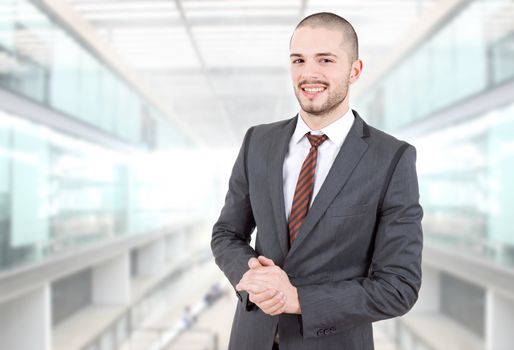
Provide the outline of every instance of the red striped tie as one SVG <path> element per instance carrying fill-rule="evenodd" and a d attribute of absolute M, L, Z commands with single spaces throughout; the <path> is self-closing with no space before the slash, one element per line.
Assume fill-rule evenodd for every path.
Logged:
<path fill-rule="evenodd" d="M 308 132 L 306 136 L 311 144 L 311 147 L 307 156 L 303 163 L 298 179 L 293 199 L 291 211 L 288 224 L 289 232 L 289 238 L 290 244 L 296 239 L 300 228 L 307 214 L 312 196 L 314 184 L 314 179 L 317 162 L 317 147 L 329 138 L 325 135 L 312 135 Z"/>

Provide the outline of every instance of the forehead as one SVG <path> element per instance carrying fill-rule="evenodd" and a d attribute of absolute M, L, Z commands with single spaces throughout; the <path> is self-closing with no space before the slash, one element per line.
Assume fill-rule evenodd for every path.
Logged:
<path fill-rule="evenodd" d="M 290 51 L 292 53 L 298 53 L 307 55 L 310 54 L 314 54 L 322 52 L 343 53 L 344 49 L 343 41 L 344 37 L 343 33 L 339 30 L 322 27 L 313 27 L 306 26 L 296 29 L 291 38 Z"/>

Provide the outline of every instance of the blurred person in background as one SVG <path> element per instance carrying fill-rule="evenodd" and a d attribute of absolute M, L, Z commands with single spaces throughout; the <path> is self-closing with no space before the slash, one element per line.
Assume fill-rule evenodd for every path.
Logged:
<path fill-rule="evenodd" d="M 253 349 L 312 350 L 321 349 L 370 350 L 374 348 L 372 322 L 405 314 L 416 302 L 421 283 L 422 219 L 415 162 L 416 152 L 414 147 L 368 125 L 349 105 L 350 86 L 358 80 L 362 70 L 362 62 L 359 58 L 357 34 L 351 24 L 333 13 L 319 13 L 306 17 L 297 25 L 290 42 L 291 74 L 294 90 L 300 106 L 300 113 L 288 120 L 251 127 L 246 134 L 229 181 L 229 189 L 218 221 L 214 224 L 211 245 L 216 262 L 236 290 L 239 299 L 232 327 L 229 350 Z M 251 233 L 257 228 L 255 249 L 250 245 Z"/>
<path fill-rule="evenodd" d="M 185 328 L 188 329 L 192 328 L 192 327 L 196 321 L 196 317 L 193 313 L 191 307 L 188 305 L 186 305 L 182 314 L 182 316 L 181 318 Z"/>

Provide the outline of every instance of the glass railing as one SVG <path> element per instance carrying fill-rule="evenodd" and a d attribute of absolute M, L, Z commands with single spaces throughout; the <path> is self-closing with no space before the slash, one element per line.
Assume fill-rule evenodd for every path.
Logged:
<path fill-rule="evenodd" d="M 456 103 L 514 78 L 514 29 L 511 15 L 514 10 L 514 6 L 510 0 L 472 0 L 457 10 L 459 11 L 427 37 L 390 70 L 357 102 L 360 112 L 373 124 L 386 130 L 393 131 Z"/>
<path fill-rule="evenodd" d="M 423 225 L 427 243 L 445 247 L 514 268 L 514 230 L 512 224 L 514 180 L 514 103 L 455 125 L 451 125 L 418 139 L 414 142 L 418 150 L 418 168 L 421 198 L 425 213 Z"/>
<path fill-rule="evenodd" d="M 178 131 L 174 123 L 156 108 L 145 100 L 138 92 L 92 52 L 76 37 L 67 31 L 61 23 L 44 12 L 37 1 L 23 0 L 3 0 L 0 4 L 0 87 L 36 101 L 71 117 L 99 128 L 130 143 L 154 149 L 189 143 L 188 138 Z"/>
<path fill-rule="evenodd" d="M 47 127 L 8 114 L 0 110 L 0 271 L 31 262 L 36 262 L 55 255 L 120 235 L 140 234 L 159 229 L 181 216 L 194 214 L 204 201 L 200 200 L 195 204 L 187 203 L 177 194 L 184 192 L 184 173 L 178 173 L 170 160 L 174 155 L 165 154 L 162 159 L 146 152 L 128 153 L 108 148 L 66 135 Z M 191 188 L 191 196 L 203 196 Z M 163 159 L 167 160 L 167 164 L 163 164 Z"/>

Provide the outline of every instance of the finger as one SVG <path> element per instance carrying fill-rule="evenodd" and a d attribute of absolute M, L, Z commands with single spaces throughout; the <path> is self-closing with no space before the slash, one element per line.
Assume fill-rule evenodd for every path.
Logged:
<path fill-rule="evenodd" d="M 282 308 L 283 309 L 286 302 L 285 299 L 280 299 L 276 304 L 266 309 L 266 313 L 270 315 L 276 315 L 282 312 Z"/>
<path fill-rule="evenodd" d="M 239 282 L 238 284 L 247 283 L 259 284 L 264 285 L 270 285 L 266 287 L 268 287 L 271 289 L 279 289 L 277 288 L 273 288 L 273 286 L 268 284 L 276 284 L 276 279 L 273 275 L 269 274 L 264 274 L 256 273 L 256 270 L 248 270 L 243 276 Z"/>
<path fill-rule="evenodd" d="M 275 264 L 272 260 L 262 255 L 258 257 L 258 259 L 259 263 L 263 266 L 274 266 Z"/>
<path fill-rule="evenodd" d="M 276 290 L 280 290 L 278 291 L 285 289 L 283 285 L 281 283 L 271 276 L 255 276 L 253 277 L 245 278 L 244 280 L 240 281 L 240 283 L 256 285 L 261 286 L 265 289 Z"/>
<path fill-rule="evenodd" d="M 255 269 L 248 270 L 246 273 L 253 274 L 269 274 L 276 273 L 281 270 L 278 266 L 264 266 L 260 265 L 262 266 Z"/>
<path fill-rule="evenodd" d="M 280 302 L 285 300 L 285 297 L 282 292 L 281 294 L 280 292 L 273 297 L 269 299 L 259 303 L 257 304 L 262 307 L 267 310 L 272 309 L 280 303 Z"/>
<path fill-rule="evenodd" d="M 277 290 L 273 289 L 267 289 L 267 290 L 261 293 L 253 294 L 251 296 L 251 301 L 257 304 L 258 303 L 262 303 L 262 302 L 273 298 L 278 292 Z"/>
<path fill-rule="evenodd" d="M 264 292 L 267 288 L 264 286 L 252 283 L 238 283 L 240 284 L 236 285 L 236 290 L 241 291 L 246 291 L 250 293 L 254 293 L 255 294 Z"/>
<path fill-rule="evenodd" d="M 249 259 L 248 264 L 248 265 L 250 269 L 254 269 L 262 266 L 258 259 L 254 257 L 253 257 Z"/>
<path fill-rule="evenodd" d="M 273 316 L 281 314 L 285 312 L 286 310 L 287 305 L 285 301 L 284 304 L 284 305 L 278 310 L 270 314 L 271 315 Z"/>
<path fill-rule="evenodd" d="M 274 282 L 276 279 L 274 276 L 266 274 L 250 274 L 248 275 L 243 277 L 240 282 L 261 283 L 261 284 Z"/>
<path fill-rule="evenodd" d="M 260 271 L 262 267 L 255 270 L 249 270 L 244 273 L 243 276 L 239 282 L 239 283 L 243 282 L 247 282 L 255 280 L 256 281 L 260 281 L 264 282 L 267 281 L 271 281 L 274 277 L 271 271 L 266 272 Z"/>

